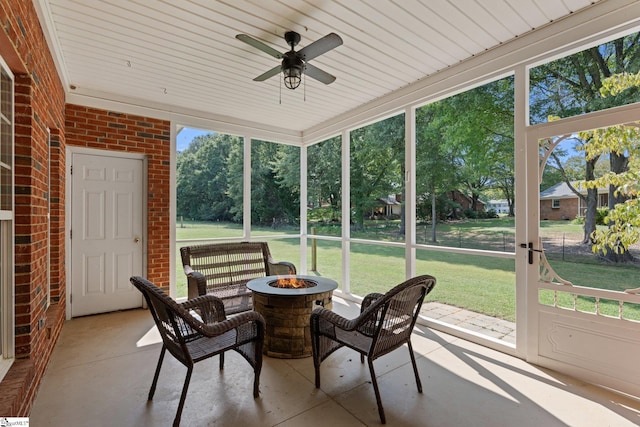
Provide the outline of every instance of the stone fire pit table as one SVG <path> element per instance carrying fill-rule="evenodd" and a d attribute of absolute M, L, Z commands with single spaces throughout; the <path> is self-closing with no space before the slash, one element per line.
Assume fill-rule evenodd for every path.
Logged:
<path fill-rule="evenodd" d="M 294 275 L 285 276 L 269 276 L 250 280 L 246 287 L 252 291 L 254 311 L 258 312 L 265 318 L 266 326 L 264 348 L 263 354 L 271 357 L 282 358 L 299 358 L 308 357 L 312 354 L 310 326 L 310 315 L 314 308 L 320 306 L 332 309 L 332 293 L 337 287 L 337 282 L 331 279 L 316 276 Z M 291 279 L 302 280 L 312 286 L 297 288 L 287 288 L 277 287 L 277 279 Z"/>

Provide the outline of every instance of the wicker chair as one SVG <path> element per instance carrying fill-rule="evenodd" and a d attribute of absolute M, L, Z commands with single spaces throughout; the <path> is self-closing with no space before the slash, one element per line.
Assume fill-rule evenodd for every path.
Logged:
<path fill-rule="evenodd" d="M 386 420 L 381 400 L 373 364 L 374 360 L 402 346 L 407 343 L 419 393 L 423 392 L 410 338 L 424 298 L 435 287 L 436 279 L 428 275 L 423 275 L 408 280 L 396 286 L 385 294 L 373 293 L 366 296 L 362 303 L 360 315 L 354 319 L 349 320 L 331 311 L 321 308 L 316 309 L 311 315 L 311 330 L 313 359 L 315 370 L 315 387 L 320 388 L 320 365 L 328 356 L 341 347 L 346 346 L 360 353 L 362 364 L 367 355 L 371 379 L 374 389 L 381 422 L 385 424 Z"/>
<path fill-rule="evenodd" d="M 167 350 L 188 369 L 173 425 L 178 427 L 194 364 L 218 354 L 220 355 L 219 364 L 221 370 L 224 366 L 224 351 L 235 350 L 247 360 L 254 370 L 253 394 L 255 399 L 259 394 L 259 378 L 262 366 L 262 354 L 264 338 L 264 320 L 261 315 L 255 312 L 245 312 L 227 320 L 223 304 L 217 297 L 207 295 L 178 304 L 158 287 L 142 277 L 131 277 L 130 282 L 142 292 L 163 340 L 163 344 L 148 398 L 152 400 L 165 354 Z"/>

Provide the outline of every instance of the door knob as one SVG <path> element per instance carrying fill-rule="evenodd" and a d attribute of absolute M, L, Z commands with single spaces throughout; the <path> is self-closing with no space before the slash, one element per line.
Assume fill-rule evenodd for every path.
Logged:
<path fill-rule="evenodd" d="M 135 243 L 139 243 L 141 239 L 139 237 L 135 237 L 134 240 Z"/>

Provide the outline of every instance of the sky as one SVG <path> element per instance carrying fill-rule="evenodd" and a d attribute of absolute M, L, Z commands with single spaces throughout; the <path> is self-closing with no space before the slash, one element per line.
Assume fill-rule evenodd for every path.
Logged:
<path fill-rule="evenodd" d="M 204 130 L 193 128 L 189 128 L 185 127 L 177 134 L 176 141 L 176 147 L 177 151 L 182 151 L 186 149 L 194 138 L 198 136 L 216 133 L 208 130 Z"/>

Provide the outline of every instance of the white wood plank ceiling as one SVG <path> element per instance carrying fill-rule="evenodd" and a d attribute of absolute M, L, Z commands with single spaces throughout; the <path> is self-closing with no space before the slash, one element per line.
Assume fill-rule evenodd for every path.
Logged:
<path fill-rule="evenodd" d="M 279 128 L 298 133 L 317 126 L 438 72 L 592 5 L 591 0 L 238 0 L 34 0 L 64 83 L 70 93 L 139 105 L 153 106 L 173 112 L 222 118 L 232 123 L 250 122 L 269 128 Z M 295 92 L 282 87 L 280 75 L 261 83 L 251 80 L 278 64 L 278 60 L 236 39 L 238 33 L 248 34 L 281 52 L 289 50 L 282 36 L 288 29 L 300 32 L 302 39 L 297 50 L 333 31 L 344 39 L 343 45 L 311 61 L 316 66 L 336 76 L 337 81 L 327 86 L 308 77 Z"/>

